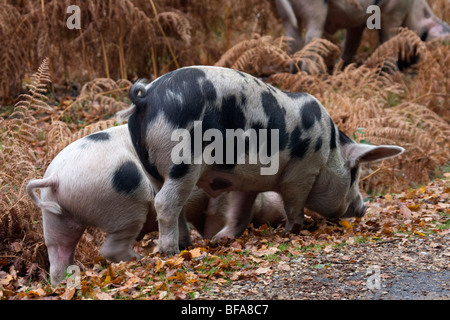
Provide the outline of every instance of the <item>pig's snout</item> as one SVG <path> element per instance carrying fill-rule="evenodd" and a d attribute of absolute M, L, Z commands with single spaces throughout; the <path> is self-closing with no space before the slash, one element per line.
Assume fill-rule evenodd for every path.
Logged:
<path fill-rule="evenodd" d="M 357 217 L 363 217 L 365 214 L 367 210 L 367 205 L 363 204 L 361 208 L 357 214 Z"/>
<path fill-rule="evenodd" d="M 359 203 L 361 204 L 353 204 L 349 206 L 346 212 L 343 217 L 348 217 L 346 218 L 353 217 L 357 217 L 359 218 L 364 216 L 367 209 L 367 206 L 363 203 Z"/>

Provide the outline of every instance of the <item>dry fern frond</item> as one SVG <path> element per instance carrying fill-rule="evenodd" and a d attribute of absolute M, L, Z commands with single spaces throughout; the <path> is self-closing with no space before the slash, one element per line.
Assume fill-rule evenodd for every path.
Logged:
<path fill-rule="evenodd" d="M 18 116 L 27 117 L 27 116 L 32 117 L 39 112 L 53 113 L 53 108 L 47 105 L 46 101 L 49 99 L 44 95 L 47 91 L 47 87 L 51 82 L 49 71 L 49 59 L 46 57 L 39 67 L 37 72 L 31 76 L 31 83 L 27 85 L 29 93 L 21 95 L 21 101 L 18 102 L 15 107 L 15 111 L 11 114 L 10 118 L 14 118 Z"/>
<path fill-rule="evenodd" d="M 98 78 L 86 83 L 81 89 L 79 97 L 61 112 L 54 120 L 58 121 L 63 117 L 72 116 L 80 118 L 80 116 L 91 123 L 100 119 L 102 117 L 114 115 L 117 111 L 128 108 L 128 104 L 124 100 L 128 95 L 128 91 L 132 84 L 127 80 L 122 79 L 118 81 L 106 78 Z"/>
<path fill-rule="evenodd" d="M 24 75 L 28 71 L 27 64 L 27 55 L 25 49 L 29 45 L 26 41 L 32 41 L 32 37 L 29 32 L 31 25 L 27 20 L 23 19 L 19 10 L 14 6 L 2 2 L 0 5 L 0 41 L 2 48 L 0 51 L 0 101 L 11 95 L 19 93 L 21 81 Z"/>
<path fill-rule="evenodd" d="M 287 65 L 291 60 L 289 56 L 286 52 L 287 48 L 287 37 L 282 37 L 274 39 L 270 36 L 261 37 L 258 35 L 254 35 L 255 39 L 241 41 L 231 48 L 216 62 L 215 66 L 229 67 L 256 75 L 264 75 L 273 74 L 274 72 L 286 69 Z"/>
<path fill-rule="evenodd" d="M 398 34 L 378 47 L 364 63 L 364 65 L 371 68 L 382 67 L 391 73 L 399 70 L 401 71 L 413 65 L 417 64 L 424 55 L 426 49 L 424 44 L 415 32 L 406 28 L 399 28 Z"/>
<path fill-rule="evenodd" d="M 290 73 L 278 73 L 274 74 L 269 77 L 269 82 L 280 88 L 285 91 L 292 92 L 306 92 L 315 95 L 319 94 L 312 88 L 315 88 L 321 84 L 323 85 L 322 79 L 318 77 L 307 74 L 303 72 L 294 74 Z"/>
<path fill-rule="evenodd" d="M 182 13 L 178 11 L 172 11 L 159 13 L 156 18 L 161 25 L 169 27 L 176 31 L 183 41 L 185 41 L 189 46 L 191 38 L 191 25 L 189 19 Z"/>
<path fill-rule="evenodd" d="M 340 54 L 340 50 L 338 46 L 331 42 L 325 39 L 314 39 L 300 50 L 292 55 L 293 62 L 300 66 L 300 70 L 306 70 L 309 74 L 314 75 L 327 73 L 328 65 L 330 61 L 334 64 L 334 62 Z"/>
<path fill-rule="evenodd" d="M 36 243 L 42 242 L 42 225 L 32 223 L 41 219 L 38 211 L 27 196 L 25 192 L 25 185 L 28 180 L 36 177 L 44 164 L 45 154 L 43 140 L 45 133 L 43 128 L 47 125 L 42 123 L 42 129 L 36 122 L 35 112 L 50 109 L 46 104 L 45 90 L 50 81 L 47 58 L 45 59 L 32 79 L 28 94 L 23 96 L 23 101 L 17 103 L 15 112 L 7 119 L 0 118 L 0 147 L 2 151 L 0 155 L 0 193 L 5 196 L 0 197 L 0 238 L 13 241 Z M 20 256 L 38 260 L 37 251 L 24 245 Z M 17 266 L 22 265 L 25 260 L 19 257 L 13 261 Z M 43 265 L 45 260 L 39 260 Z"/>

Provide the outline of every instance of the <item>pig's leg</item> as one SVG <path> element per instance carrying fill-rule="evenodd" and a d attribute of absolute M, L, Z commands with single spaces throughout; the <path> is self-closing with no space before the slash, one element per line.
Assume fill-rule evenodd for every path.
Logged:
<path fill-rule="evenodd" d="M 179 249 L 181 250 L 185 249 L 192 244 L 190 236 L 190 231 L 188 227 L 187 221 L 185 213 L 183 208 L 179 216 L 178 224 L 179 236 L 179 242 L 178 240 L 179 245 Z"/>
<path fill-rule="evenodd" d="M 379 31 L 379 38 L 380 44 L 384 43 L 385 42 L 391 38 L 396 34 L 396 32 L 395 28 L 401 27 L 405 18 L 405 13 L 400 11 L 396 13 L 392 13 L 389 17 L 390 18 L 385 18 L 381 20 L 381 28 Z"/>
<path fill-rule="evenodd" d="M 105 241 L 101 247 L 100 252 L 103 257 L 113 262 L 128 261 L 134 258 L 140 259 L 142 257 L 133 250 L 134 241 L 139 236 L 141 231 L 145 226 L 147 215 L 147 205 L 143 205 L 142 207 L 137 206 L 129 210 L 131 212 L 126 212 L 115 220 L 115 224 L 113 228 L 106 228 L 107 236 Z"/>
<path fill-rule="evenodd" d="M 280 193 L 282 197 L 286 214 L 286 226 L 285 228 L 286 232 L 292 232 L 296 233 L 300 231 L 303 227 L 304 215 L 304 206 L 310 192 L 316 176 L 310 176 L 308 177 L 302 177 L 301 182 L 293 183 L 289 183 L 281 185 Z"/>
<path fill-rule="evenodd" d="M 363 26 L 352 28 L 347 29 L 345 44 L 345 48 L 342 57 L 346 65 L 350 63 L 351 63 L 353 58 L 356 53 L 361 41 L 362 35 L 365 28 L 364 24 Z"/>
<path fill-rule="evenodd" d="M 226 215 L 228 208 L 228 203 L 229 193 L 224 193 L 216 198 L 210 198 L 208 202 L 208 206 L 204 215 L 204 225 L 202 234 L 203 238 L 210 239 L 216 234 L 225 226 L 226 222 Z"/>
<path fill-rule="evenodd" d="M 160 251 L 169 255 L 173 255 L 179 253 L 179 228 L 182 230 L 188 230 L 185 218 L 179 219 L 182 210 L 195 185 L 194 181 L 186 176 L 181 179 L 167 179 L 161 189 L 157 194 L 155 198 L 155 208 L 157 213 L 157 217 L 159 230 L 159 245 Z M 184 225 L 179 226 L 179 222 Z"/>
<path fill-rule="evenodd" d="M 312 16 L 306 16 L 304 17 L 306 21 L 305 45 L 309 44 L 313 39 L 318 39 L 322 38 L 326 21 L 328 6 L 326 5 L 319 5 Z M 303 61 L 300 66 L 300 69 L 305 72 L 310 73 L 310 68 L 307 62 Z M 316 58 L 311 59 L 316 61 Z"/>
<path fill-rule="evenodd" d="M 142 227 L 138 236 L 135 240 L 138 241 L 142 240 L 146 234 L 154 231 L 158 231 L 158 223 L 156 219 L 156 213 L 152 203 L 149 206 L 149 211 L 145 222 Z M 187 222 L 183 211 L 179 218 L 179 235 L 180 233 L 179 242 L 179 246 L 180 250 L 186 248 L 191 244 L 190 233 L 187 227 Z"/>
<path fill-rule="evenodd" d="M 128 261 L 134 258 L 139 259 L 142 257 L 136 253 L 133 249 L 134 242 L 139 234 L 143 224 L 141 223 L 137 223 L 133 226 L 126 226 L 125 229 L 110 233 L 108 233 L 105 241 L 101 247 L 100 253 L 103 257 L 112 262 Z"/>
<path fill-rule="evenodd" d="M 328 5 L 324 3 L 317 4 L 311 12 L 305 12 L 304 16 L 301 18 L 305 20 L 306 29 L 305 38 L 305 45 L 312 41 L 313 39 L 322 37 L 325 26 L 327 15 L 328 9 Z"/>
<path fill-rule="evenodd" d="M 43 218 L 44 237 L 48 252 L 50 264 L 50 270 L 51 282 L 53 286 L 58 285 L 64 277 L 66 273 L 66 268 L 74 263 L 74 255 L 76 246 L 84 231 L 85 227 L 77 223 L 66 215 L 59 215 L 43 210 L 42 214 Z"/>
<path fill-rule="evenodd" d="M 232 238 L 237 237 L 242 234 L 249 224 L 253 217 L 252 207 L 258 193 L 254 192 L 236 192 L 238 191 L 229 193 L 229 206 L 226 218 L 227 220 L 226 226 L 219 232 L 214 236 L 213 241 L 216 241 L 220 239 L 225 237 Z"/>

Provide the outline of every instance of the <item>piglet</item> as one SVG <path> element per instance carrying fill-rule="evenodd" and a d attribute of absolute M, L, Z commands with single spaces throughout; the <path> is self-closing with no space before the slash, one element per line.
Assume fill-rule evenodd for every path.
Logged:
<path fill-rule="evenodd" d="M 151 185 L 131 143 L 127 125 L 122 125 L 89 135 L 72 143 L 60 152 L 47 168 L 43 178 L 29 181 L 26 189 L 32 200 L 42 211 L 45 243 L 49 253 L 51 283 L 56 286 L 64 277 L 67 266 L 73 264 L 76 245 L 87 226 L 97 227 L 107 233 L 106 239 L 101 248 L 101 255 L 112 262 L 126 261 L 140 257 L 133 249 L 134 241 L 142 238 L 146 233 L 158 230 L 153 200 L 154 193 Z M 224 215 L 227 208 L 227 195 L 212 200 L 201 189 L 196 189 L 191 195 L 185 207 L 185 211 L 187 218 L 205 238 L 210 238 L 225 225 Z M 189 231 L 183 213 L 180 217 L 180 247 L 185 247 L 191 244 Z M 40 198 L 36 193 L 37 188 L 42 188 Z"/>

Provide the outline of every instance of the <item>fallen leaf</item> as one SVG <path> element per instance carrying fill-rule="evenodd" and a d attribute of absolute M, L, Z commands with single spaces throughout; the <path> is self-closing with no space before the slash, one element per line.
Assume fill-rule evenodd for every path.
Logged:
<path fill-rule="evenodd" d="M 281 261 L 278 265 L 278 269 L 284 271 L 289 271 L 291 269 L 289 265 L 285 263 L 281 263 Z"/>
<path fill-rule="evenodd" d="M 275 254 L 275 253 L 280 250 L 277 247 L 273 246 L 271 247 L 263 247 L 262 249 L 255 251 L 252 252 L 252 254 L 258 257 L 260 257 L 266 255 Z"/>
<path fill-rule="evenodd" d="M 441 209 L 445 209 L 450 208 L 450 203 L 439 203 L 437 204 Z"/>
<path fill-rule="evenodd" d="M 20 242 L 15 242 L 11 244 L 11 248 L 17 253 L 21 252 L 22 250 L 22 246 Z"/>
<path fill-rule="evenodd" d="M 269 272 L 270 270 L 271 272 L 271 268 L 269 267 L 260 267 L 254 271 L 256 272 L 254 273 L 259 274 L 265 274 Z"/>
<path fill-rule="evenodd" d="M 114 300 L 112 296 L 105 292 L 100 292 L 96 294 L 96 298 L 100 300 Z"/>
<path fill-rule="evenodd" d="M 157 297 L 161 300 L 168 295 L 167 291 L 159 291 L 159 296 Z"/>
<path fill-rule="evenodd" d="M 425 237 L 426 237 L 426 234 L 423 233 L 418 231 L 414 231 L 414 233 L 420 236 Z"/>
<path fill-rule="evenodd" d="M 198 247 L 196 248 L 195 248 L 189 251 L 191 254 L 191 256 L 193 259 L 201 257 L 206 250 L 204 248 Z"/>
<path fill-rule="evenodd" d="M 18 296 L 22 298 L 26 298 L 24 297 L 31 298 L 41 297 L 45 296 L 45 291 L 41 288 L 37 288 L 39 289 L 31 290 L 30 290 L 26 292 L 19 292 Z"/>
<path fill-rule="evenodd" d="M 13 276 L 3 271 L 0 271 L 0 285 L 5 286 L 6 286 L 11 282 L 9 281 L 13 280 Z"/>
<path fill-rule="evenodd" d="M 158 258 L 156 258 L 155 261 L 156 272 L 159 272 L 165 264 L 165 262 Z"/>
<path fill-rule="evenodd" d="M 406 255 L 402 255 L 399 257 L 406 261 L 413 262 L 417 261 L 416 260 L 416 259 Z"/>
<path fill-rule="evenodd" d="M 407 219 L 411 219 L 412 215 L 412 214 L 411 210 L 407 207 L 402 205 L 400 208 L 400 212 L 406 220 Z"/>
<path fill-rule="evenodd" d="M 410 209 L 412 211 L 418 211 L 420 208 L 421 207 L 420 204 L 414 204 L 406 206 L 409 208 L 407 209 Z"/>
<path fill-rule="evenodd" d="M 254 255 L 249 255 L 249 259 L 250 259 L 256 263 L 260 263 L 264 261 L 265 260 L 252 256 Z"/>
<path fill-rule="evenodd" d="M 180 252 L 180 255 L 184 260 L 189 261 L 192 259 L 192 253 L 190 251 L 184 250 Z"/>
<path fill-rule="evenodd" d="M 70 288 L 66 288 L 64 292 L 60 297 L 63 300 L 70 300 L 72 299 L 74 295 L 76 290 L 75 287 L 68 287 Z"/>
<path fill-rule="evenodd" d="M 345 220 L 341 220 L 340 219 L 339 224 L 342 226 L 346 229 L 352 229 L 352 227 L 349 221 Z"/>

